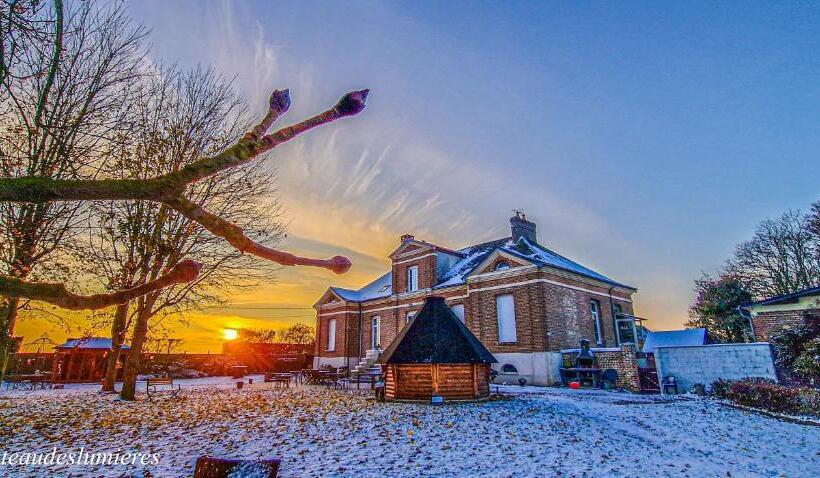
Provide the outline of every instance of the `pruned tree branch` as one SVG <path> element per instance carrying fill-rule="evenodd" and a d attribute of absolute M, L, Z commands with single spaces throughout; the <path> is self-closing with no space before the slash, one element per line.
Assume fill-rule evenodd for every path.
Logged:
<path fill-rule="evenodd" d="M 31 203 L 45 203 L 69 201 L 110 200 L 115 201 L 142 200 L 160 202 L 198 223 L 215 235 L 224 238 L 237 249 L 286 266 L 304 265 L 326 268 L 338 274 L 346 272 L 351 266 L 350 260 L 339 255 L 328 260 L 300 257 L 258 244 L 245 235 L 241 228 L 222 218 L 207 211 L 184 196 L 187 186 L 225 170 L 239 166 L 315 127 L 361 112 L 364 108 L 368 90 L 355 91 L 347 94 L 332 108 L 298 123 L 267 134 L 268 129 L 290 106 L 289 90 L 277 90 L 272 93 L 266 115 L 253 129 L 221 153 L 195 161 L 174 172 L 148 179 L 75 180 L 36 176 L 6 177 L 0 179 L 0 202 Z M 0 295 L 40 300 L 68 308 L 99 308 L 117 304 L 173 283 L 182 276 L 178 274 L 163 277 L 140 287 L 110 294 L 80 296 L 69 293 L 62 284 L 30 283 L 7 276 L 0 276 Z"/>
<path fill-rule="evenodd" d="M 329 269 L 338 274 L 348 271 L 352 264 L 346 257 L 336 256 L 328 260 L 306 258 L 273 249 L 257 243 L 245 235 L 241 228 L 222 218 L 209 212 L 193 202 L 181 196 L 172 200 L 163 201 L 167 205 L 189 219 L 200 224 L 214 235 L 224 238 L 235 248 L 243 253 L 247 252 L 283 265 L 290 266 L 303 265 L 320 267 Z"/>
<path fill-rule="evenodd" d="M 67 309 L 78 310 L 93 310 L 126 303 L 131 300 L 174 284 L 191 282 L 198 276 L 201 266 L 198 262 L 186 260 L 180 262 L 169 271 L 156 279 L 136 287 L 107 294 L 97 294 L 85 296 L 74 294 L 68 291 L 64 284 L 56 283 L 30 282 L 11 277 L 0 275 L 0 291 L 3 295 L 13 298 L 25 298 L 47 302 Z"/>
<path fill-rule="evenodd" d="M 261 123 L 237 142 L 218 155 L 200 159 L 174 172 L 146 180 L 128 179 L 94 180 L 66 180 L 35 176 L 0 178 L 0 201 L 41 203 L 63 201 L 110 200 L 148 200 L 162 202 L 175 199 L 183 193 L 187 185 L 226 170 L 243 164 L 308 130 L 344 117 L 355 115 L 364 109 L 368 90 L 355 91 L 347 94 L 333 108 L 294 125 L 283 128 L 271 134 L 256 138 L 267 130 L 274 119 L 285 112 L 290 103 L 287 90 L 277 91 L 272 96 L 269 111 Z"/>

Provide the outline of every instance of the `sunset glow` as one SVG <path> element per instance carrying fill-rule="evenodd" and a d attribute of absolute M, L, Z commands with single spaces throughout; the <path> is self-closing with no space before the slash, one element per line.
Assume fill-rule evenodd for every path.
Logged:
<path fill-rule="evenodd" d="M 238 336 L 238 331 L 234 329 L 224 329 L 223 331 L 223 335 L 224 339 L 229 341 L 231 340 L 235 340 Z"/>

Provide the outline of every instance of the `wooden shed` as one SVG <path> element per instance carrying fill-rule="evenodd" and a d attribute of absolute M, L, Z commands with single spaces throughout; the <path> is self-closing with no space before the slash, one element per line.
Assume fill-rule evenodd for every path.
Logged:
<path fill-rule="evenodd" d="M 61 345 L 55 347 L 55 353 L 52 368 L 54 382 L 73 383 L 88 383 L 99 382 L 104 378 L 108 355 L 111 348 L 111 339 L 102 337 L 90 337 L 86 338 L 74 338 Z M 124 360 L 125 353 L 129 348 L 126 344 L 121 347 L 120 362 Z"/>
<path fill-rule="evenodd" d="M 490 364 L 498 362 L 450 308 L 442 297 L 428 297 L 422 308 L 385 351 L 379 360 L 385 370 L 385 398 L 389 400 L 409 400 L 430 401 L 434 395 L 449 400 L 474 400 L 489 397 Z"/>

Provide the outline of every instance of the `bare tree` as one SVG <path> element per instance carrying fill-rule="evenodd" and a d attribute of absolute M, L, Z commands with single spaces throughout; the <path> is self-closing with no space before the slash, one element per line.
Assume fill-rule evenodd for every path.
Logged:
<path fill-rule="evenodd" d="M 816 239 L 820 242 L 820 201 L 817 201 L 812 204 L 810 213 L 809 218 L 809 228 L 810 232 L 814 235 Z"/>
<path fill-rule="evenodd" d="M 307 344 L 313 343 L 315 338 L 315 332 L 313 327 L 305 324 L 297 323 L 287 328 L 280 333 L 280 341 L 284 343 Z"/>
<path fill-rule="evenodd" d="M 761 298 L 790 293 L 820 284 L 820 238 L 811 232 L 809 217 L 798 211 L 790 211 L 775 219 L 767 219 L 758 226 L 752 239 L 737 246 L 733 257 L 726 264 L 726 274 L 739 279 L 744 286 L 748 290 L 757 298 Z"/>
<path fill-rule="evenodd" d="M 275 340 L 277 335 L 277 331 L 273 329 L 240 329 L 238 332 L 236 341 L 244 343 L 273 343 Z"/>
<path fill-rule="evenodd" d="M 184 257 L 194 257 L 202 266 L 199 275 L 191 282 L 156 290 L 131 302 L 123 320 L 115 314 L 116 332 L 112 326 L 113 343 L 105 389 L 113 390 L 116 360 L 125 330 L 133 323 L 132 336 L 123 375 L 123 399 L 133 399 L 136 378 L 144 346 L 157 315 L 204 307 L 219 300 L 217 292 L 250 284 L 254 279 L 271 278 L 274 270 L 271 263 L 253 265 L 247 256 L 206 231 L 203 227 L 163 204 L 140 201 L 122 203 L 96 202 L 94 250 L 99 271 L 96 275 L 106 278 L 109 289 L 128 288 L 155 280 L 162 271 L 173 267 Z M 139 105 L 135 105 L 135 133 L 129 142 L 113 153 L 110 176 L 125 179 L 142 179 L 178 171 L 203 156 L 221 150 L 242 135 L 245 109 L 243 101 L 234 94 L 230 84 L 211 71 L 199 69 L 183 75 L 173 68 L 161 68 L 146 80 Z M 192 203 L 218 212 L 220 217 L 269 244 L 275 244 L 283 235 L 278 203 L 272 199 L 276 178 L 259 163 L 251 163 L 209 177 L 188 186 L 185 193 Z"/>
<path fill-rule="evenodd" d="M 124 119 L 128 109 L 125 92 L 131 82 L 140 75 L 138 66 L 142 56 L 139 52 L 144 30 L 131 24 L 119 6 L 96 8 L 89 3 L 79 2 L 67 10 L 59 0 L 52 7 L 43 2 L 3 1 L 0 17 L 1 45 L 0 62 L 0 176 L 21 181 L 29 177 L 61 179 L 88 179 L 96 177 L 97 167 L 110 144 L 125 130 Z M 69 247 L 82 219 L 80 203 L 40 203 L 0 202 L 0 277 L 7 277 L 10 285 L 20 284 L 29 279 L 67 280 L 70 260 Z M 8 298 L 0 302 L 0 341 L 7 345 L 20 307 L 28 305 L 15 294 L 5 294 Z"/>

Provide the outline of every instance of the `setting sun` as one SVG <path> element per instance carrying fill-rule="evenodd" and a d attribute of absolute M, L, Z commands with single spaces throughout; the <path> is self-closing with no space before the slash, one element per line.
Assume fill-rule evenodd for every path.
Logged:
<path fill-rule="evenodd" d="M 224 329 L 223 331 L 223 335 L 225 340 L 233 340 L 237 338 L 238 334 L 237 330 L 233 329 Z"/>

